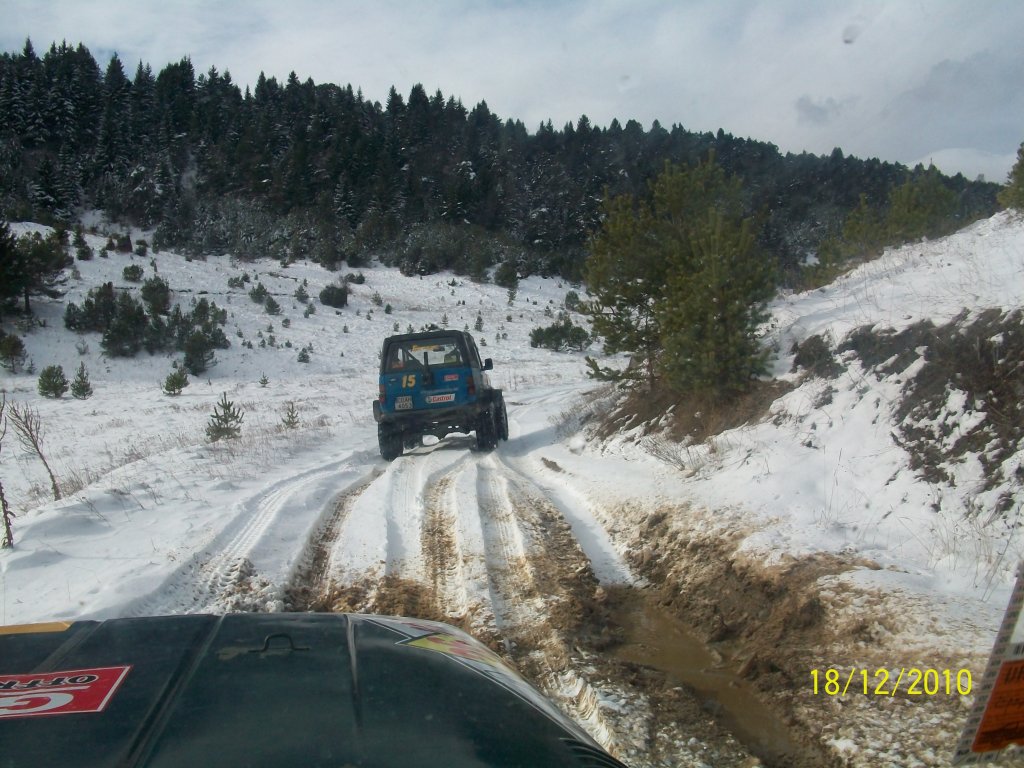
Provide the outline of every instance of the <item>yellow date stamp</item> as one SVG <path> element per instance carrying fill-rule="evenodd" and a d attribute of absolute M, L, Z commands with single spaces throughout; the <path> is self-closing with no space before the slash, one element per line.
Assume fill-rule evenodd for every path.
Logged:
<path fill-rule="evenodd" d="M 834 668 L 810 670 L 813 695 L 844 696 L 849 693 L 892 697 L 901 694 L 908 696 L 969 695 L 972 690 L 972 675 L 970 670 L 965 668 L 956 670 L 929 668 L 881 668 L 871 669 L 854 667 L 847 671 Z"/>

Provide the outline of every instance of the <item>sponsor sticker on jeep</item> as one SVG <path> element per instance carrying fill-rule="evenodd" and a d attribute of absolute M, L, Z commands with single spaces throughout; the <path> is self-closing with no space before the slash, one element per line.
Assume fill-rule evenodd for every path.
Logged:
<path fill-rule="evenodd" d="M 429 395 L 425 397 L 427 403 L 433 404 L 453 402 L 455 397 L 454 393 L 446 393 L 442 394 Z"/>
<path fill-rule="evenodd" d="M 117 666 L 31 674 L 0 675 L 0 719 L 53 715 L 73 713 L 93 713 L 103 711 L 128 673 L 130 666 Z"/>

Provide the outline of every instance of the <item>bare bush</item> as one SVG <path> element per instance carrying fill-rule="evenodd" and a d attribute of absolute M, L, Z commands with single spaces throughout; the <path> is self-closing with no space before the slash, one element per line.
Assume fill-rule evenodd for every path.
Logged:
<path fill-rule="evenodd" d="M 40 416 L 29 404 L 19 405 L 12 402 L 8 407 L 8 417 L 14 426 L 16 434 L 25 450 L 35 454 L 44 466 L 50 480 L 54 500 L 60 500 L 62 496 L 55 476 L 43 452 L 43 429 Z"/>
<path fill-rule="evenodd" d="M 2 481 L 0 481 L 0 517 L 2 517 L 3 527 L 3 537 L 0 541 L 0 548 L 12 548 L 14 545 L 13 526 L 13 519 L 15 516 L 8 503 L 4 492 Z M 7 419 L 5 415 L 6 405 L 6 397 L 5 395 L 0 398 L 0 451 L 2 451 L 3 440 L 6 434 L 7 423 Z"/>

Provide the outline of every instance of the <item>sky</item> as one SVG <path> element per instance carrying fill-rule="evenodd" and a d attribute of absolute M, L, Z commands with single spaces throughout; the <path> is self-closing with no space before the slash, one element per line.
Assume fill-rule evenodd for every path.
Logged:
<path fill-rule="evenodd" d="M 165 2 L 142 0 L 0 0 L 0 50 L 17 53 L 29 36 L 39 54 L 55 41 L 84 42 L 102 66 L 115 51 L 131 73 L 140 59 L 157 70 L 188 55 L 198 71 L 229 71 L 238 85 L 254 84 L 261 71 L 282 81 L 293 71 L 301 78 L 359 87 L 368 99 L 384 102 L 392 85 L 405 96 L 416 83 L 472 106 L 483 100 L 498 117 L 521 120 L 531 131 L 549 118 L 557 128 L 585 114 L 595 126 L 635 119 L 648 128 L 654 120 L 696 131 L 718 131 L 770 142 L 785 152 L 829 153 L 837 146 L 847 154 L 912 164 L 933 161 L 942 171 L 1004 182 L 1024 138 L 1024 45 L 1024 4 L 1016 0 L 858 0 L 839 2 L 828 0 L 446 0 L 428 3 L 388 0 Z"/>

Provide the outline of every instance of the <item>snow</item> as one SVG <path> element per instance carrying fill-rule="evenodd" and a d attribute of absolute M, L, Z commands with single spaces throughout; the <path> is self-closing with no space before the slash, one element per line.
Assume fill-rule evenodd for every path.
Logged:
<path fill-rule="evenodd" d="M 687 507 L 693 528 L 744 532 L 742 549 L 766 565 L 821 552 L 855 555 L 874 565 L 823 578 L 821 588 L 834 596 L 851 587 L 904 601 L 906 644 L 985 655 L 993 640 L 1023 548 L 1019 532 L 965 514 L 972 503 L 989 509 L 1000 491 L 1021 492 L 1009 483 L 982 493 L 983 469 L 976 459 L 955 466 L 956 490 L 929 485 L 910 468 L 909 455 L 895 440 L 894 407 L 909 370 L 878 379 L 852 358 L 836 380 L 801 379 L 791 372 L 793 343 L 821 333 L 837 343 L 858 326 L 902 329 L 926 318 L 938 325 L 989 308 L 1020 309 L 1024 295 L 1024 222 L 1003 212 L 945 239 L 896 248 L 818 290 L 782 295 L 772 305 L 765 341 L 779 351 L 773 374 L 795 386 L 772 405 L 770 418 L 716 435 L 703 445 L 670 445 L 637 429 L 602 442 L 573 427 L 596 399 L 582 356 L 530 348 L 529 330 L 553 322 L 544 309 L 559 310 L 571 285 L 537 277 L 522 280 L 512 306 L 504 288 L 447 274 L 411 279 L 383 266 L 368 267 L 343 310 L 320 306 L 307 318 L 292 294 L 305 279 L 311 297 L 339 276 L 312 264 L 242 263 L 223 258 L 188 260 L 174 252 L 98 257 L 107 236 L 87 236 L 98 258 L 75 265 L 82 278 L 70 280 L 67 300 L 80 303 L 88 289 L 108 280 L 123 288 L 122 268 L 134 262 L 166 279 L 183 305 L 201 293 L 228 310 L 231 349 L 217 352 L 218 364 L 174 398 L 159 389 L 175 356 L 103 357 L 97 335 L 85 335 L 85 355 L 62 325 L 63 301 L 33 300 L 39 324 L 22 335 L 37 369 L 58 362 L 70 376 L 84 361 L 96 393 L 88 401 L 43 399 L 35 392 L 35 375 L 0 373 L 6 398 L 38 409 L 44 428 L 44 448 L 68 494 L 53 502 L 42 466 L 8 434 L 0 457 L 0 478 L 14 511 L 15 548 L 0 551 L 0 624 L 200 611 L 281 609 L 283 589 L 306 558 L 312 537 L 348 497 L 328 559 L 336 580 L 428 577 L 420 529 L 431 514 L 458 519 L 460 561 L 449 592 L 466 609 L 484 602 L 484 569 L 496 546 L 522 552 L 539 533 L 513 524 L 503 506 L 547 500 L 564 519 L 603 585 L 640 583 L 622 548 L 632 519 L 609 514 L 615 508 Z M 484 322 L 482 355 L 494 357 L 493 382 L 504 389 L 510 417 L 510 441 L 481 459 L 460 436 L 391 466 L 379 457 L 371 412 L 380 342 L 388 334 L 448 318 L 453 328 L 472 327 L 479 312 Z M 222 391 L 245 411 L 242 439 L 224 444 L 205 444 L 203 428 Z M 942 418 L 963 430 L 978 422 L 985 407 L 951 388 Z M 283 306 L 282 316 L 267 316 L 246 294 L 259 280 Z M 296 402 L 302 425 L 292 432 L 278 427 L 286 402 Z M 498 625 L 504 611 L 533 611 L 531 601 L 509 605 L 492 595 Z M 245 349 L 238 334 L 256 343 L 274 334 L 277 347 Z M 866 748 L 844 736 L 832 742 L 842 754 Z M 228 278 L 246 272 L 253 278 L 244 290 L 227 288 Z M 395 309 L 390 316 L 370 300 L 376 292 Z M 297 351 L 312 343 L 311 363 L 296 363 Z M 944 634 L 919 633 L 916 626 L 943 625 Z M 46 230 L 18 223 L 15 233 Z M 476 506 L 491 501 L 491 515 Z"/>
<path fill-rule="evenodd" d="M 49 484 L 38 461 L 18 445 L 10 429 L 0 457 L 3 485 L 15 512 L 15 548 L 0 552 L 0 623 L 224 608 L 193 594 L 178 594 L 196 568 L 210 572 L 211 598 L 231 559 L 222 548 L 236 547 L 262 575 L 285 581 L 301 553 L 301 545 L 339 495 L 386 467 L 378 452 L 369 402 L 375 397 L 379 346 L 385 335 L 449 318 L 451 328 L 472 327 L 479 311 L 485 319 L 482 354 L 496 358 L 491 380 L 509 394 L 564 385 L 586 389 L 582 358 L 528 347 L 529 330 L 554 321 L 544 313 L 560 308 L 570 285 L 537 278 L 524 280 L 511 307 L 505 289 L 447 274 L 414 279 L 387 268 L 362 269 L 367 283 L 352 285 L 348 308 L 337 310 L 320 305 L 307 319 L 292 294 L 304 279 L 311 297 L 339 276 L 311 264 L 241 263 L 222 258 L 190 259 L 170 252 L 100 256 L 107 234 L 86 236 L 97 255 L 92 261 L 74 263 L 82 279 L 71 279 L 65 301 L 33 300 L 38 323 L 22 336 L 36 368 L 60 363 L 69 377 L 84 361 L 96 394 L 87 400 L 41 398 L 35 391 L 35 375 L 2 373 L 0 384 L 9 402 L 29 403 L 42 417 L 45 452 L 63 485 L 82 486 L 60 501 L 47 501 Z M 103 357 L 97 333 L 78 336 L 62 329 L 64 301 L 81 303 L 88 289 L 110 279 L 117 288 L 139 289 L 121 278 L 122 269 L 131 262 L 168 281 L 181 304 L 201 295 L 227 309 L 231 349 L 217 352 L 218 363 L 173 399 L 159 388 L 177 355 L 145 355 L 129 360 Z M 465 452 L 448 450 L 407 468 L 417 476 L 403 481 L 400 467 L 392 483 L 370 487 L 354 506 L 334 560 L 344 572 L 388 573 L 399 564 L 382 560 L 382 525 L 394 538 L 387 557 L 415 568 L 421 554 L 414 534 L 423 502 L 416 496 L 423 473 L 440 472 Z M 205 444 L 203 428 L 221 391 L 245 411 L 242 439 L 235 444 Z M 246 293 L 260 281 L 284 307 L 281 316 L 268 316 Z M 291 436 L 277 427 L 288 401 L 296 402 L 303 426 Z M 255 344 L 274 335 L 277 347 L 243 349 L 238 331 Z M 244 289 L 228 289 L 227 279 L 247 272 L 251 278 Z M 396 309 L 390 316 L 371 301 L 377 292 Z M 296 363 L 297 352 L 312 343 L 311 363 Z M 47 228 L 16 223 L 15 234 Z M 593 520 L 579 523 L 593 528 L 592 540 L 603 540 Z M 82 356 L 75 345 L 83 340 L 89 350 Z"/>

